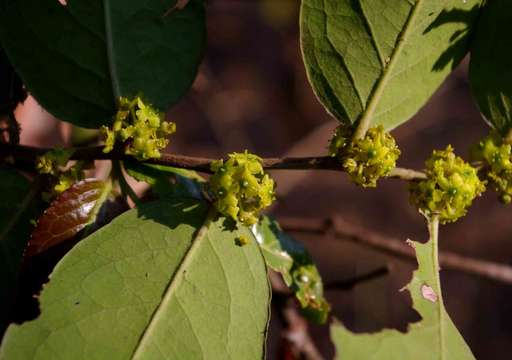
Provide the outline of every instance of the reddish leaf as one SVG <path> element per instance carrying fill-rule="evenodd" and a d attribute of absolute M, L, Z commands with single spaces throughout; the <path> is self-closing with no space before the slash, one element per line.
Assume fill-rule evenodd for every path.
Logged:
<path fill-rule="evenodd" d="M 36 227 L 32 233 L 31 238 L 25 251 L 25 256 L 32 256 L 42 252 L 58 244 L 71 238 L 88 225 L 94 222 L 99 209 L 106 199 L 111 189 L 111 183 L 92 178 L 76 183 L 54 200 L 49 207 L 40 218 Z"/>

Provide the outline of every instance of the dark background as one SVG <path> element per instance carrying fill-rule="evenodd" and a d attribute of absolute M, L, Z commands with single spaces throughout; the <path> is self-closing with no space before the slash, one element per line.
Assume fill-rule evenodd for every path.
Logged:
<path fill-rule="evenodd" d="M 328 141 L 337 122 L 329 116 L 315 98 L 306 78 L 299 47 L 298 10 L 299 0 L 211 0 L 208 5 L 208 46 L 203 64 L 192 91 L 167 116 L 177 123 L 179 135 L 174 137 L 168 151 L 194 156 L 223 157 L 227 152 L 248 150 L 264 156 L 301 156 L 324 155 Z M 423 217 L 409 204 L 406 183 L 395 180 L 382 180 L 377 189 L 363 190 L 351 184 L 343 173 L 335 172 L 277 171 L 272 174 L 277 182 L 279 200 L 270 212 L 278 218 L 294 216 L 306 219 L 324 219 L 335 214 L 349 222 L 403 241 L 409 238 L 420 241 L 428 239 Z M 349 279 L 385 265 L 391 269 L 389 274 L 361 284 L 350 290 L 328 290 L 326 295 L 332 306 L 332 314 L 354 331 L 376 331 L 384 327 L 396 327 L 405 332 L 407 323 L 418 320 L 418 315 L 411 309 L 408 294 L 397 291 L 409 281 L 415 263 L 396 259 L 346 241 L 329 237 L 296 234 L 310 250 L 326 283 Z M 471 97 L 467 75 L 467 58 L 454 72 L 416 116 L 393 132 L 402 152 L 398 166 L 420 168 L 432 150 L 452 144 L 458 154 L 467 158 L 469 147 L 489 131 Z M 478 359 L 508 359 L 512 331 L 511 286 L 455 271 L 446 270 L 441 273 L 447 310 Z M 494 193 L 489 192 L 475 201 L 467 216 L 455 223 L 442 227 L 440 235 L 441 249 L 510 265 L 512 258 L 510 208 L 499 204 Z M 69 126 L 60 124 L 34 105 L 30 98 L 16 113 L 23 127 L 21 143 L 43 146 L 65 142 L 69 137 Z M 283 328 L 278 316 L 274 316 L 271 323 L 268 352 L 268 359 L 281 359 Z M 332 358 L 333 350 L 326 326 L 311 326 L 310 330 L 318 347 L 327 358 Z"/>

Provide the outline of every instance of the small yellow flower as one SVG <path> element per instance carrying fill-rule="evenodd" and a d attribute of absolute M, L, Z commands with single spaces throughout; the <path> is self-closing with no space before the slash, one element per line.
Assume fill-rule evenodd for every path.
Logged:
<path fill-rule="evenodd" d="M 59 171 L 59 168 L 66 166 L 68 162 L 74 151 L 70 149 L 56 148 L 49 151 L 37 159 L 36 168 L 41 174 L 57 175 Z"/>

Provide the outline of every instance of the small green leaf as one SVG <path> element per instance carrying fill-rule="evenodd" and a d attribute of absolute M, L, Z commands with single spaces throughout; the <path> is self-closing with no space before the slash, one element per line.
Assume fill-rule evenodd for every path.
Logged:
<path fill-rule="evenodd" d="M 25 251 L 25 256 L 32 256 L 45 251 L 52 247 L 70 239 L 88 225 L 94 222 L 101 207 L 106 200 L 112 188 L 111 183 L 92 178 L 86 179 L 74 184 L 55 199 L 44 213 L 39 219 L 27 247 Z"/>
<path fill-rule="evenodd" d="M 504 135 L 512 128 L 512 59 L 511 55 L 512 41 L 510 35 L 512 28 L 512 3 L 508 0 L 493 0 L 487 2 L 480 17 L 471 51 L 471 58 L 469 74 L 472 91 L 479 105 L 481 112 L 494 127 Z"/>
<path fill-rule="evenodd" d="M 293 291 L 301 306 L 304 313 L 309 319 L 318 323 L 323 323 L 326 321 L 330 308 L 323 295 L 323 285 L 322 280 L 318 271 L 305 247 L 301 244 L 282 231 L 278 223 L 274 220 L 264 215 L 259 223 L 252 226 L 252 231 L 256 238 L 262 250 L 263 255 L 268 266 L 275 271 L 281 274 L 287 286 Z"/>
<path fill-rule="evenodd" d="M 415 0 L 411 1 L 393 0 L 302 0 L 301 15 L 301 42 L 304 60 L 309 79 L 317 96 L 324 105 L 340 122 L 350 124 L 364 119 L 375 125 L 381 124 L 389 130 L 408 120 L 416 113 L 468 51 L 468 36 L 479 11 L 480 0 Z"/>
<path fill-rule="evenodd" d="M 205 43 L 205 17 L 203 0 L 189 0 L 184 8 L 168 12 L 178 0 L 156 1 L 142 1 L 136 0 L 68 1 L 65 7 L 56 0 L 6 0 L 0 6 L 0 36 L 8 56 L 30 93 L 51 113 L 61 119 L 83 127 L 94 128 L 110 124 L 112 115 L 116 112 L 116 102 L 120 96 L 131 97 L 141 92 L 146 99 L 158 108 L 164 110 L 179 100 L 190 87 L 195 77 Z"/>
<path fill-rule="evenodd" d="M 264 261 L 255 240 L 243 247 L 235 246 L 235 238 L 242 235 L 252 237 L 248 230 L 227 231 L 223 226 L 223 218 L 216 220 L 207 203 L 191 200 L 176 203 L 162 202 L 149 203 L 127 212 L 76 245 L 57 265 L 40 297 L 41 315 L 35 320 L 19 325 L 11 325 L 7 331 L 0 349 L 0 359 L 178 359 L 262 359 L 269 312 L 269 288 Z"/>
<path fill-rule="evenodd" d="M 445 310 L 442 298 L 437 255 L 437 223 L 431 225 L 431 240 L 424 244 L 412 241 L 408 243 L 415 248 L 419 268 L 413 273 L 412 281 L 406 287 L 411 295 L 414 309 L 418 312 L 422 320 L 409 326 L 408 332 L 404 334 L 397 330 L 387 329 L 377 333 L 369 334 L 355 334 L 346 329 L 342 324 L 335 323 L 331 328 L 331 336 L 337 350 L 337 359 L 365 360 L 370 359 L 388 360 L 403 359 L 428 360 L 434 359 L 459 360 L 475 359 L 472 353 Z"/>
<path fill-rule="evenodd" d="M 199 175 L 196 172 L 167 166 L 143 163 L 133 160 L 124 161 L 124 166 L 128 174 L 139 181 L 143 181 L 149 184 L 154 192 L 162 199 L 184 197 L 186 198 L 203 199 L 203 183 L 206 181 Z"/>
<path fill-rule="evenodd" d="M 17 172 L 1 169 L 0 174 L 1 179 L 0 186 L 0 192 L 2 196 L 0 203 L 0 336 L 3 332 L 9 319 L 13 298 L 17 290 L 18 274 L 22 260 L 23 252 L 30 237 L 30 233 L 32 228 L 31 221 L 37 219 L 43 208 L 40 193 L 42 186 L 39 181 L 32 183 Z"/>

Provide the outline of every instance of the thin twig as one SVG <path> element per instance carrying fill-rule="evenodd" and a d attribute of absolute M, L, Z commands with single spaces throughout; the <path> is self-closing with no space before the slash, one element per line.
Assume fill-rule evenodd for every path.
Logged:
<path fill-rule="evenodd" d="M 293 300 L 294 295 L 292 291 L 286 286 L 278 273 L 271 271 L 269 277 L 272 288 L 272 300 L 274 304 L 279 310 L 279 315 L 287 327 L 283 334 L 296 356 L 308 360 L 323 360 L 323 357 L 318 350 L 309 332 L 309 324 L 300 314 L 297 305 L 297 301 Z M 384 266 L 349 279 L 345 279 L 341 281 L 331 282 L 324 285 L 324 290 L 350 290 L 355 286 L 381 277 L 389 274 L 389 268 Z"/>
<path fill-rule="evenodd" d="M 315 345 L 308 331 L 308 323 L 298 312 L 296 304 L 289 300 L 282 310 L 282 315 L 288 326 L 288 328 L 284 335 L 286 339 L 302 357 L 307 360 L 322 360 L 324 359 Z"/>
<path fill-rule="evenodd" d="M 309 332 L 309 325 L 307 320 L 300 315 L 296 301 L 292 298 L 293 294 L 283 283 L 282 279 L 276 272 L 270 272 L 269 277 L 272 288 L 272 303 L 279 309 L 278 314 L 280 318 L 284 323 L 286 327 L 283 332 L 283 338 L 288 342 L 291 349 L 296 357 L 308 360 L 322 360 L 324 359 L 317 348 Z"/>
<path fill-rule="evenodd" d="M 279 221 L 284 230 L 291 232 L 306 233 L 320 235 L 330 235 L 334 238 L 342 240 L 348 240 L 381 252 L 410 261 L 415 261 L 415 254 L 413 249 L 404 242 L 366 229 L 345 221 L 337 216 L 326 220 L 322 220 L 299 218 L 282 218 Z M 460 255 L 452 252 L 445 251 L 441 251 L 439 255 L 439 260 L 441 268 L 459 271 L 508 284 L 512 284 L 512 267 L 507 265 Z"/>
<path fill-rule="evenodd" d="M 389 273 L 389 269 L 387 266 L 383 266 L 376 269 L 363 274 L 358 275 L 352 278 L 333 282 L 328 282 L 324 284 L 324 290 L 352 290 L 355 286 L 383 277 Z"/>
<path fill-rule="evenodd" d="M 339 162 L 335 157 L 323 156 L 321 157 L 296 157 L 274 158 L 266 158 L 262 159 L 263 167 L 267 170 L 319 170 L 344 171 Z M 163 165 L 192 170 L 204 173 L 211 173 L 210 166 L 214 159 L 194 157 L 163 153 L 159 159 L 150 159 L 145 162 L 149 163 Z M 115 149 L 111 152 L 107 153 L 103 153 L 103 147 L 99 146 L 93 147 L 78 147 L 71 158 L 73 160 L 124 160 L 132 158 L 128 155 L 126 155 L 119 149 Z M 0 144 L 0 159 L 4 157 L 11 156 L 20 161 L 35 161 L 36 158 L 50 150 L 47 148 L 39 148 L 19 145 L 15 146 L 6 144 Z M 391 178 L 403 179 L 408 181 L 422 179 L 426 177 L 424 173 L 414 170 L 399 168 L 394 168 L 389 176 Z"/>

